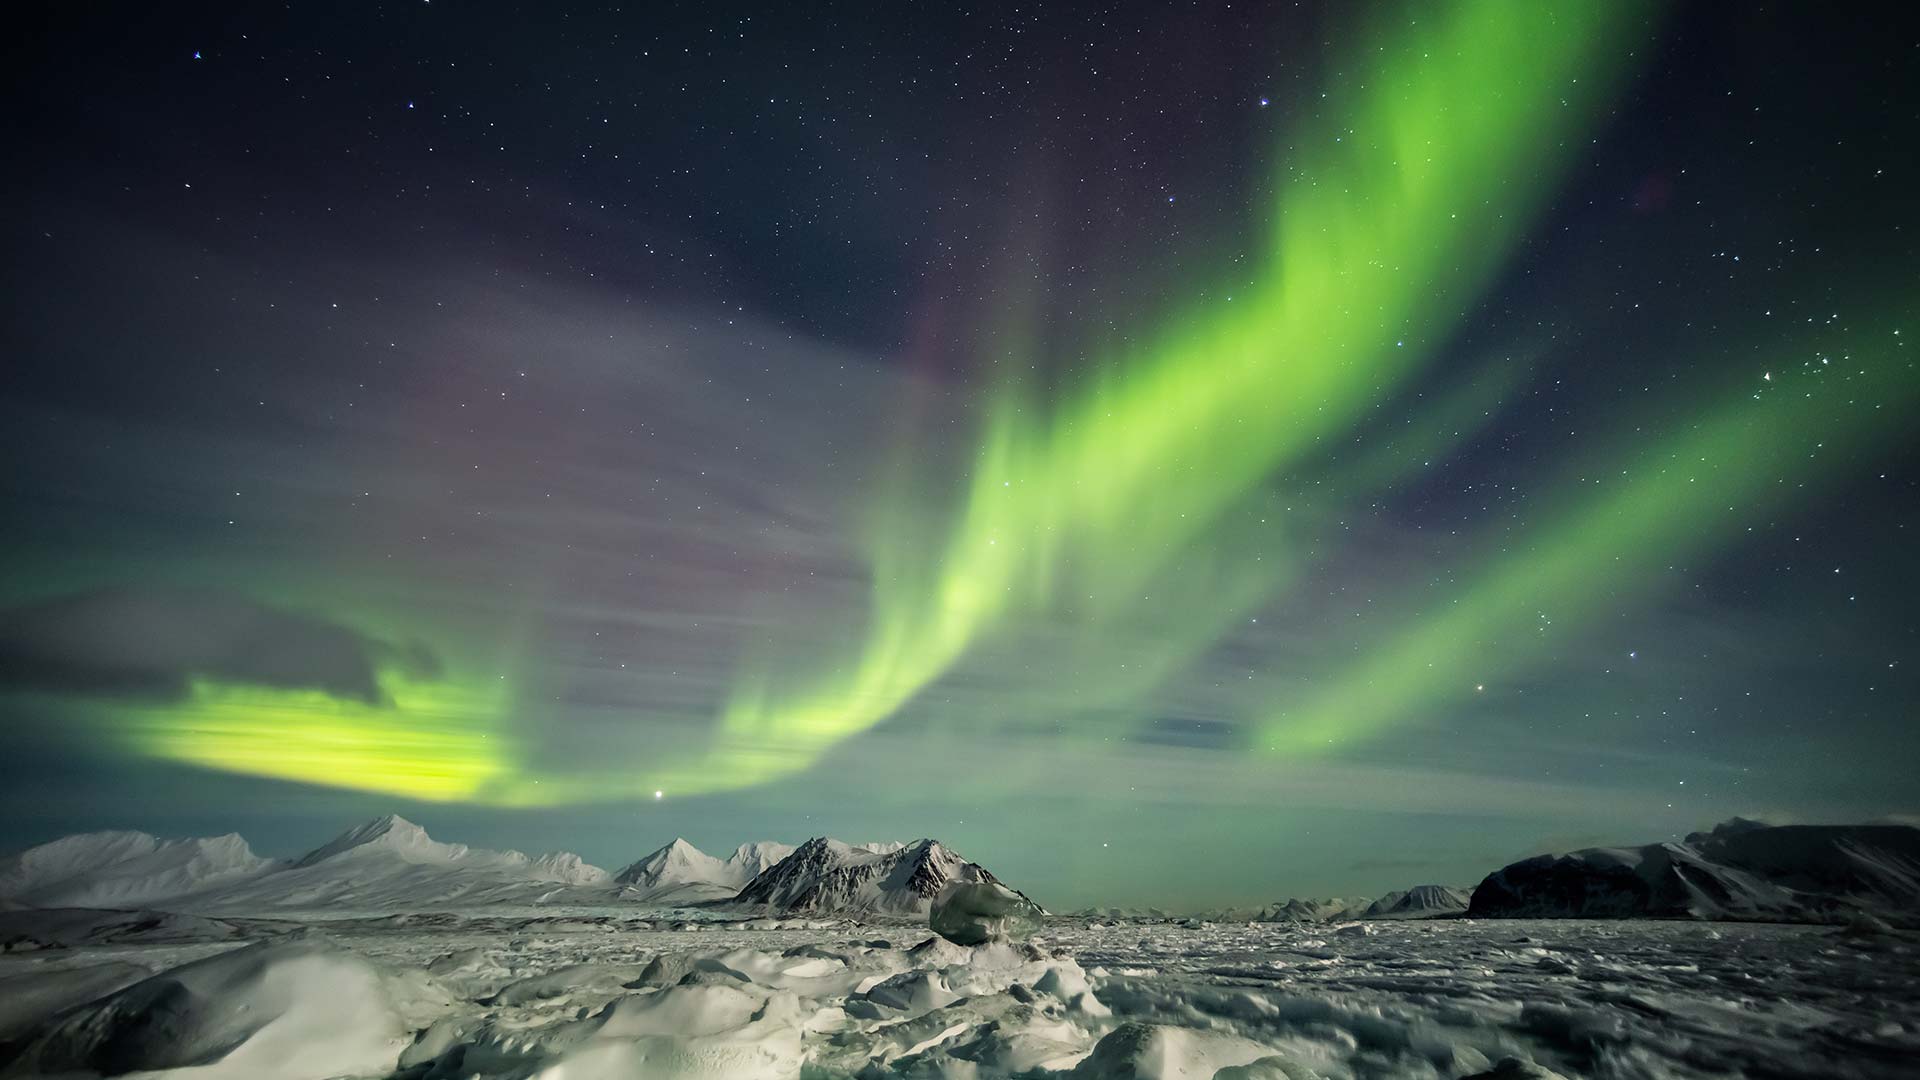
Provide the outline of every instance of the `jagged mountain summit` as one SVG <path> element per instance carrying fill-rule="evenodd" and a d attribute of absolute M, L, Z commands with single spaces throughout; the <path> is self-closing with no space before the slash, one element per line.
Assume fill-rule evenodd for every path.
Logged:
<path fill-rule="evenodd" d="M 1834 922 L 1865 914 L 1911 923 L 1920 907 L 1920 829 L 1908 825 L 1778 826 L 1737 818 L 1683 840 L 1628 848 L 1590 848 L 1563 855 L 1541 855 L 1512 864 L 1489 875 L 1473 892 L 1468 914 L 1489 917 L 1650 917 Z"/>
<path fill-rule="evenodd" d="M 1000 882 L 987 869 L 968 861 L 935 840 L 925 838 L 903 846 L 881 845 L 857 847 L 823 837 L 813 838 L 747 884 L 734 899 L 741 904 L 764 905 L 783 912 L 855 911 L 909 914 L 926 912 L 942 889 L 954 882 Z"/>
<path fill-rule="evenodd" d="M 791 846 L 768 841 L 740 845 L 726 860 L 706 854 L 682 838 L 677 839 L 619 871 L 612 879 L 621 889 L 622 899 L 650 902 L 693 903 L 729 899 L 751 880 L 795 851 Z"/>

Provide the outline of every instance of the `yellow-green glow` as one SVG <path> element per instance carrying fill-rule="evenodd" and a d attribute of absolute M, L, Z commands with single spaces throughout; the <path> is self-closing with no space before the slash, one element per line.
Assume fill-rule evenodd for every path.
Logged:
<path fill-rule="evenodd" d="M 293 691 L 195 681 L 186 702 L 129 708 L 118 719 L 132 748 L 153 757 L 227 771 L 437 801 L 497 801 L 508 792 L 495 786 L 515 770 L 515 753 L 500 725 L 499 693 L 451 682 L 416 682 L 390 675 L 381 680 L 389 701 L 377 704 L 339 698 L 319 691 Z"/>

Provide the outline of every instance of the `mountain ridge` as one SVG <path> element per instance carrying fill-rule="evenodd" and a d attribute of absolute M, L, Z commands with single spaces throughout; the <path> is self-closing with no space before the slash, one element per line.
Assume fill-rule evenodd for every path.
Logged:
<path fill-rule="evenodd" d="M 1920 908 L 1920 828 L 1901 824 L 1831 825 L 1773 825 L 1736 817 L 1685 839 L 1630 847 L 1601 847 L 1529 857 L 1493 871 L 1475 888 L 1467 914 L 1478 917 L 1633 917 L 1836 922 L 1866 916 L 1912 922 Z"/>
<path fill-rule="evenodd" d="M 772 840 L 741 843 L 724 859 L 707 854 L 680 837 L 612 874 L 569 851 L 536 855 L 435 841 L 421 825 L 389 813 L 355 825 L 303 854 L 285 860 L 257 857 L 239 835 L 167 840 L 133 830 L 75 834 L 0 859 L 0 902 L 12 906 L 152 906 L 187 912 L 226 912 L 306 910 L 427 910 L 459 906 L 636 903 L 685 907 L 750 903 L 755 907 L 799 911 L 922 912 L 938 889 L 953 880 L 998 880 L 933 840 L 855 844 L 816 837 L 815 850 L 831 850 L 836 864 L 858 865 L 859 889 L 810 891 L 803 875 L 788 877 L 790 895 L 741 901 L 744 888 L 780 868 L 798 849 Z"/>
<path fill-rule="evenodd" d="M 847 910 L 905 913 L 925 913 L 941 890 L 955 882 L 1001 882 L 983 867 L 964 859 L 930 837 L 897 847 L 855 846 L 825 837 L 814 837 L 744 886 L 734 898 L 735 903 L 764 906 L 784 912 Z"/>

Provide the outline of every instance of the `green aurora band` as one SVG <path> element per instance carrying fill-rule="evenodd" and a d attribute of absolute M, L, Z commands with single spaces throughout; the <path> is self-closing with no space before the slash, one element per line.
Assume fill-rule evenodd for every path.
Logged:
<path fill-rule="evenodd" d="M 1270 504 L 1270 487 L 1352 434 L 1416 375 L 1507 261 L 1624 75 L 1652 17 L 1634 3 L 1520 4 L 1467 0 L 1382 31 L 1343 68 L 1358 75 L 1331 89 L 1331 111 L 1294 138 L 1276 189 L 1269 252 L 1253 283 L 1173 316 L 1146 344 L 1109 355 L 1081 382 L 1048 400 L 1011 380 L 996 388 L 965 483 L 943 525 L 905 496 L 882 499 L 866 540 L 872 567 L 871 610 L 857 649 L 830 662 L 766 654 L 746 663 L 707 743 L 590 773 L 544 770 L 515 741 L 510 688 L 475 676 L 416 684 L 388 672 L 385 703 L 371 705 L 304 693 L 198 685 L 187 702 L 126 711 L 119 724 L 136 752 L 220 769 L 439 800 L 526 806 L 732 790 L 769 783 L 808 769 L 838 745 L 886 721 L 983 645 L 1027 618 L 1056 618 L 1069 628 L 1070 669 L 1125 656 L 1125 675 L 1102 679 L 1091 697 L 1126 702 L 1189 663 L 1298 572 L 1312 520 Z M 1803 494 L 1805 482 L 1889 436 L 1920 385 L 1898 337 L 1853 341 L 1831 370 L 1808 370 L 1758 396 L 1735 388 L 1720 407 L 1676 423 L 1643 425 L 1610 462 L 1607 481 L 1535 510 L 1532 527 L 1485 554 L 1480 574 L 1434 611 L 1413 614 L 1395 634 L 1357 648 L 1355 661 L 1251 718 L 1250 748 L 1302 755 L 1377 734 L 1541 657 L 1538 611 L 1568 623 L 1656 591 L 1662 566 L 1734 538 L 1759 508 Z M 1521 376 L 1503 369 L 1421 416 L 1422 431 L 1473 426 Z M 1411 453 L 1368 447 L 1341 474 L 1353 488 L 1381 489 L 1401 480 L 1447 438 L 1427 436 Z M 1045 710 L 1087 701 L 1079 678 L 1071 695 L 1056 687 L 1012 688 Z M 1874 314 L 1907 317 L 1906 298 Z"/>
<path fill-rule="evenodd" d="M 1362 418 L 1412 373 L 1504 262 L 1628 62 L 1645 10 L 1633 4 L 1520 5 L 1476 0 L 1448 7 L 1435 23 L 1402 25 L 1357 57 L 1361 76 L 1334 96 L 1349 103 L 1303 133 L 1277 191 L 1271 248 L 1257 280 L 1231 297 L 1178 315 L 1141 350 L 1113 357 L 1050 410 L 1010 385 L 995 398 L 950 537 L 930 548 L 904 507 L 885 517 L 872 542 L 872 624 L 859 656 L 789 690 L 760 671 L 747 676 L 726 711 L 712 756 L 669 778 L 678 791 L 756 783 L 808 766 L 837 743 L 883 722 L 957 663 L 979 640 L 1015 615 L 1070 606 L 1080 617 L 1106 621 L 1135 610 L 1144 589 L 1262 484 Z M 1278 570 L 1226 572 L 1224 597 L 1160 642 L 1173 656 L 1215 639 L 1231 616 L 1268 591 Z"/>
<path fill-rule="evenodd" d="M 1891 319 L 1874 310 L 1871 331 L 1845 348 L 1782 348 L 1775 366 L 1752 377 L 1767 389 L 1730 391 L 1719 408 L 1658 435 L 1635 435 L 1641 450 L 1616 445 L 1554 488 L 1586 492 L 1540 510 L 1542 521 L 1482 560 L 1483 570 L 1432 614 L 1414 616 L 1386 641 L 1368 646 L 1361 657 L 1303 702 L 1270 712 L 1255 735 L 1257 745 L 1272 751 L 1298 753 L 1334 747 L 1479 693 L 1487 680 L 1521 669 L 1556 644 L 1539 622 L 1578 623 L 1652 595 L 1675 564 L 1722 545 L 1805 496 L 1809 482 L 1898 437 L 1920 399 L 1920 370 L 1896 327 L 1913 312 L 1903 308 Z"/>

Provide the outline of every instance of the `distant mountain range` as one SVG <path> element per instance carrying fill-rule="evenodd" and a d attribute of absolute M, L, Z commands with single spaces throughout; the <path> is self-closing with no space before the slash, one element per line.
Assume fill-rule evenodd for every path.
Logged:
<path fill-rule="evenodd" d="M 537 856 L 441 843 L 402 817 L 386 816 L 363 824 L 295 860 L 263 859 L 238 835 L 168 840 L 135 831 L 73 835 L 0 859 L 0 907 L 149 908 L 204 914 L 310 911 L 390 913 L 485 906 L 642 904 L 657 907 L 711 906 L 781 914 L 922 914 L 949 883 L 999 881 L 993 874 L 935 841 L 856 845 L 816 837 L 797 847 L 771 842 L 743 844 L 725 858 L 708 855 L 680 838 L 612 874 L 567 852 Z M 1778 826 L 1736 819 L 1682 841 L 1535 856 L 1496 870 L 1472 890 L 1428 884 L 1374 898 L 1291 899 L 1260 907 L 1224 909 L 1199 917 L 1212 920 L 1311 923 L 1449 917 L 1642 917 L 1838 922 L 1869 916 L 1904 925 L 1920 924 L 1920 829 L 1908 825 Z M 1172 918 L 1163 912 L 1087 909 L 1084 918 Z"/>
<path fill-rule="evenodd" d="M 1775 825 L 1737 818 L 1680 841 L 1542 855 L 1515 862 L 1488 875 L 1472 890 L 1440 885 L 1423 885 L 1372 898 L 1290 899 L 1263 906 L 1220 909 L 1196 917 L 1204 920 L 1320 924 L 1361 920 L 1472 917 L 1680 918 L 1835 923 L 1870 917 L 1900 926 L 1920 926 L 1920 828 L 1902 824 L 1825 826 Z M 1075 914 L 1083 918 L 1172 919 L 1159 910 L 1086 909 Z"/>
<path fill-rule="evenodd" d="M 1442 885 L 1419 885 L 1407 890 L 1390 892 L 1376 899 L 1364 897 L 1311 899 L 1295 898 L 1262 907 L 1222 909 L 1203 916 L 1213 921 L 1285 922 L 1313 924 L 1352 921 L 1363 919 L 1417 919 L 1457 915 L 1466 912 L 1469 896 L 1468 890 Z"/>
<path fill-rule="evenodd" d="M 239 835 L 167 841 L 139 832 L 102 832 L 71 836 L 0 859 L 0 906 L 124 908 L 155 907 L 197 912 L 254 912 L 300 910 L 397 911 L 497 905 L 642 903 L 657 906 L 723 904 L 776 912 L 844 912 L 925 913 L 938 891 L 951 881 L 997 880 L 935 841 L 854 845 L 819 837 L 798 848 L 773 842 L 746 843 L 721 860 L 680 838 L 613 874 L 566 852 L 537 856 L 436 842 L 420 826 L 391 814 L 365 823 L 295 860 L 274 860 L 255 855 Z"/>

